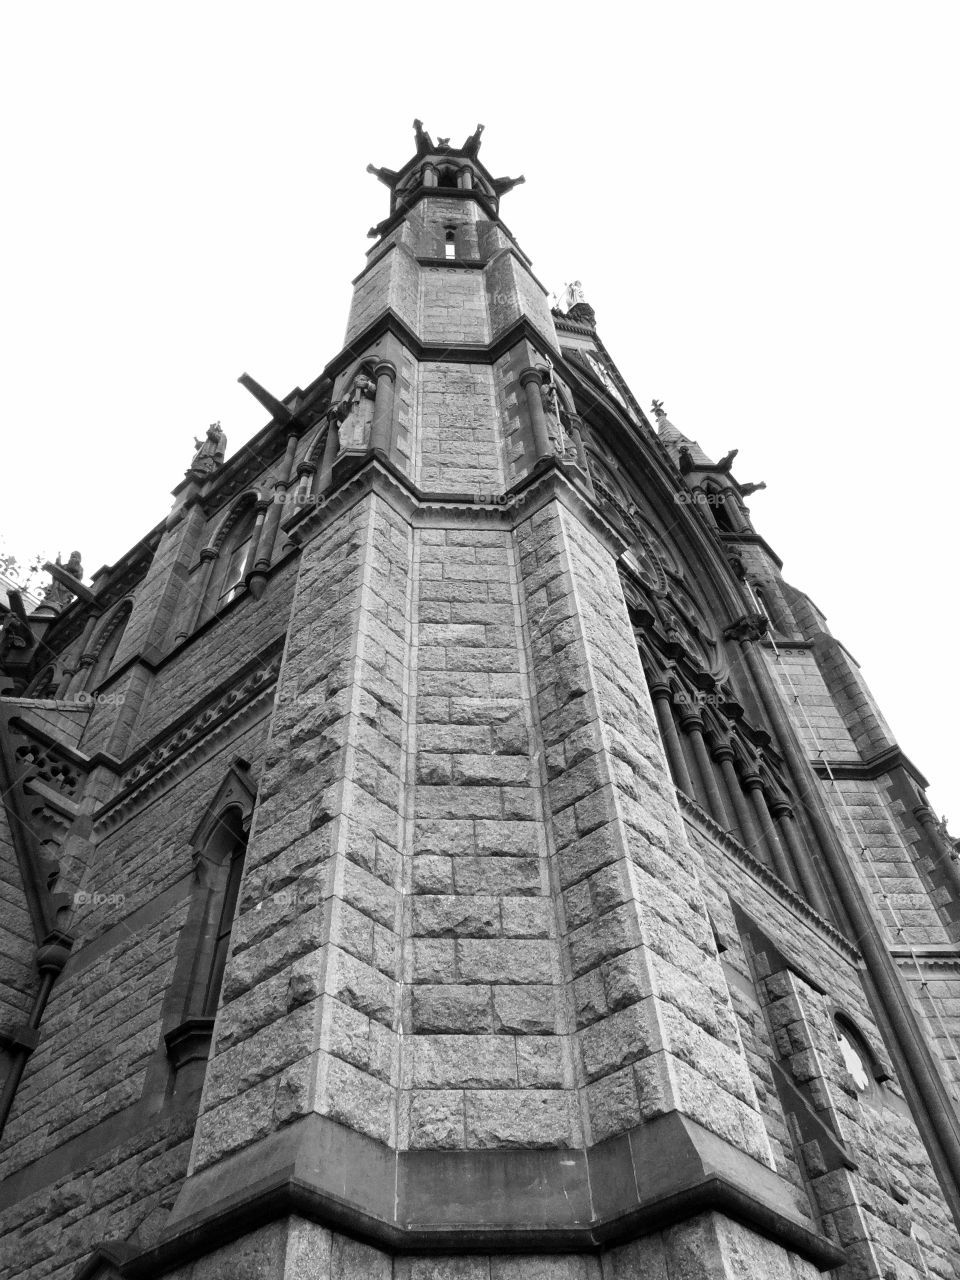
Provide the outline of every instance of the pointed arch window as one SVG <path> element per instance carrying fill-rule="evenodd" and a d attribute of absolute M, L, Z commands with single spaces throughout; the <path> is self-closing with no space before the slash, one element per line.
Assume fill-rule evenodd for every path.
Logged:
<path fill-rule="evenodd" d="M 199 593 L 201 602 L 198 615 L 200 622 L 206 621 L 242 593 L 247 575 L 254 563 L 259 531 L 262 521 L 262 506 L 257 491 L 248 491 L 235 501 L 221 523 L 210 545 L 200 554 L 208 563 L 207 575 Z"/>
<path fill-rule="evenodd" d="M 447 228 L 445 234 L 445 241 L 444 246 L 445 256 L 448 260 L 456 258 L 456 233 L 454 228 Z"/>
<path fill-rule="evenodd" d="M 251 554 L 253 547 L 253 537 L 256 521 L 256 511 L 253 504 L 249 504 L 228 535 L 221 551 L 223 566 L 216 603 L 218 609 L 226 605 L 238 595 L 243 588 L 245 576 L 250 566 Z"/>
<path fill-rule="evenodd" d="M 206 848 L 201 855 L 208 863 L 211 887 L 206 934 L 201 951 L 197 989 L 200 994 L 198 1016 L 213 1018 L 216 1013 L 238 899 L 247 839 L 241 810 L 234 805 L 220 817 Z"/>
<path fill-rule="evenodd" d="M 719 487 L 709 484 L 705 489 L 706 499 L 717 526 L 722 532 L 735 533 L 737 528 L 727 504 L 727 496 Z"/>
<path fill-rule="evenodd" d="M 118 607 L 104 625 L 96 643 L 95 659 L 88 683 L 89 689 L 96 689 L 108 676 L 121 641 L 132 610 L 132 604 L 127 602 Z"/>
<path fill-rule="evenodd" d="M 178 956 L 164 1014 L 166 1056 L 172 1069 L 170 1086 L 176 1094 L 189 1094 L 201 1086 L 224 979 L 232 931 L 238 906 L 249 829 L 255 797 L 248 763 L 238 757 L 191 838 L 196 881 L 188 916 L 180 935 Z"/>

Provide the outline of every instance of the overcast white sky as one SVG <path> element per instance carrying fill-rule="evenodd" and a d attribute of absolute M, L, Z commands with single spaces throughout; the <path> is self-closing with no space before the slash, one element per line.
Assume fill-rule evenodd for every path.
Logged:
<path fill-rule="evenodd" d="M 353 277 L 362 268 L 368 228 L 387 214 L 387 191 L 363 170 L 368 161 L 397 168 L 412 154 L 412 117 L 457 143 L 483 121 L 483 159 L 496 175 L 525 173 L 528 182 L 505 198 L 502 213 L 549 289 L 580 277 L 605 343 L 642 404 L 662 397 L 673 421 L 715 456 L 738 446 L 737 477 L 769 484 L 750 501 L 756 524 L 859 661 L 904 749 L 932 781 L 931 798 L 960 825 L 955 667 L 958 429 L 958 6 L 946 3 L 691 3 L 573 6 L 410 4 L 107 4 L 5 5 L 0 18 L 4 266 L 2 295 L 4 534 L 20 556 L 81 549 L 86 573 L 115 560 L 161 518 L 208 422 L 221 419 L 232 452 L 267 420 L 235 380 L 246 369 L 278 396 L 310 382 L 341 347 Z"/>

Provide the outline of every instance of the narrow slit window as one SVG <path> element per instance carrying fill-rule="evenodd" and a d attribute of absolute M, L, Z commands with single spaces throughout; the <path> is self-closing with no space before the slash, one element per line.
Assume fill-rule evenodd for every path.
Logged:
<path fill-rule="evenodd" d="M 243 849 L 241 845 L 234 853 L 231 859 L 214 942 L 209 976 L 204 998 L 203 1015 L 210 1017 L 215 1016 L 225 967 L 243 867 Z"/>
<path fill-rule="evenodd" d="M 246 838 L 239 810 L 232 809 L 219 821 L 211 844 L 209 857 L 215 867 L 213 892 L 210 909 L 208 941 L 206 945 L 206 977 L 203 987 L 201 1016 L 215 1017 L 224 974 L 233 924 L 238 902 L 246 845 Z"/>
<path fill-rule="evenodd" d="M 455 230 L 451 228 L 446 230 L 445 239 L 445 257 L 448 259 L 454 259 L 456 255 Z"/>

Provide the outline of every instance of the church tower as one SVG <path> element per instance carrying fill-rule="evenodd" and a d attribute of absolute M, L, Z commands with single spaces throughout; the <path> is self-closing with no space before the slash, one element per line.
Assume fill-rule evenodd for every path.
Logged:
<path fill-rule="evenodd" d="M 481 127 L 458 148 L 415 125 L 416 154 L 398 170 L 371 168 L 390 196 L 355 288 L 343 347 L 314 382 L 279 399 L 244 374 L 270 422 L 229 459 L 215 423 L 174 492 L 172 513 L 86 587 L 78 559 L 49 567 L 55 582 L 32 614 L 13 592 L 3 629 L 0 1064 L 0 1279 L 134 1280 L 786 1280 L 951 1277 L 960 1272 L 960 1026 L 960 877 L 955 846 L 926 803 L 923 778 L 898 747 L 848 653 L 754 527 L 731 452 L 717 463 L 655 404 L 648 419 L 611 359 L 578 283 L 556 308 L 499 214 L 502 199 L 521 179 L 495 178 L 479 159 Z"/>

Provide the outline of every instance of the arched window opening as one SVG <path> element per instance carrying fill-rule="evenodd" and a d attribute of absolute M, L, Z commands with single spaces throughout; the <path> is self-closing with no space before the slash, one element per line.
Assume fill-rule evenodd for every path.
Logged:
<path fill-rule="evenodd" d="M 456 234 L 454 228 L 447 228 L 445 235 L 445 256 L 448 260 L 456 258 L 456 242 L 455 238 Z"/>
<path fill-rule="evenodd" d="M 48 665 L 39 671 L 24 691 L 22 697 L 37 699 L 50 699 L 55 698 L 59 684 L 59 678 L 55 665 Z"/>
<path fill-rule="evenodd" d="M 232 928 L 238 905 L 247 838 L 255 797 L 248 762 L 238 757 L 205 811 L 190 840 L 195 873 L 195 889 L 180 937 L 174 974 L 169 985 L 163 1018 L 168 1087 L 173 1095 L 195 1095 L 202 1086 L 214 1023 L 224 980 Z"/>
<path fill-rule="evenodd" d="M 727 505 L 726 495 L 718 488 L 714 486 L 710 486 L 705 489 L 708 504 L 718 528 L 724 532 L 732 533 L 736 532 L 736 528 Z"/>
<path fill-rule="evenodd" d="M 222 567 L 217 585 L 215 609 L 219 610 L 232 601 L 243 589 L 245 576 L 250 566 L 252 542 L 256 521 L 256 508 L 251 502 L 229 532 L 220 551 Z"/>
<path fill-rule="evenodd" d="M 439 180 L 438 184 L 439 188 L 456 189 L 458 185 L 458 178 L 457 171 L 450 167 L 445 167 L 439 170 Z"/>
<path fill-rule="evenodd" d="M 88 684 L 89 688 L 96 689 L 107 677 L 123 636 L 132 607 L 128 604 L 120 607 L 104 625 L 102 637 L 98 638 L 99 648 L 96 653 L 96 658 Z"/>
<path fill-rule="evenodd" d="M 231 807 L 217 821 L 214 831 L 201 856 L 210 863 L 211 885 L 210 909 L 208 915 L 208 955 L 199 1016 L 215 1017 L 226 963 L 232 927 L 237 905 L 247 839 L 239 807 Z"/>

